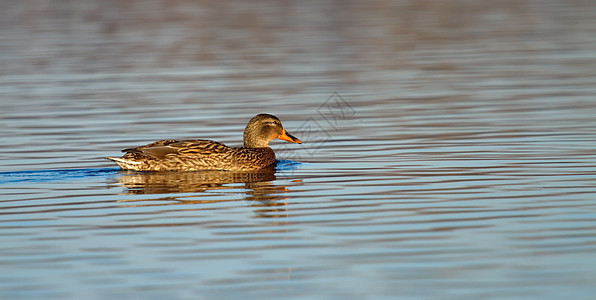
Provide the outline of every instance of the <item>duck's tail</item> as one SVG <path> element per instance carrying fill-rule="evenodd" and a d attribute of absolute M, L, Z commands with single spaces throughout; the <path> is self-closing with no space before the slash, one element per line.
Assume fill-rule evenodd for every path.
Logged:
<path fill-rule="evenodd" d="M 127 170 L 138 170 L 141 163 L 136 161 L 131 160 L 121 157 L 107 157 L 105 158 L 113 161 L 121 167 L 122 169 Z"/>

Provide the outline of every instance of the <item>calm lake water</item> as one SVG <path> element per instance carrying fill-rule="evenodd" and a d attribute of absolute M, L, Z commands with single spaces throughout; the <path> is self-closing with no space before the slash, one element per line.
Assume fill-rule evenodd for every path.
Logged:
<path fill-rule="evenodd" d="M 445 299 L 595 299 L 596 288 L 596 1 L 485 1 L 423 1 L 3 1 L 0 16 L 0 299 Z M 271 143 L 281 160 L 276 171 L 246 174 L 226 172 L 162 173 L 123 172 L 102 157 L 119 155 L 119 150 L 167 138 L 207 138 L 239 146 L 246 121 L 261 111 L 279 116 L 288 131 L 304 141 L 301 146 L 278 141 Z"/>

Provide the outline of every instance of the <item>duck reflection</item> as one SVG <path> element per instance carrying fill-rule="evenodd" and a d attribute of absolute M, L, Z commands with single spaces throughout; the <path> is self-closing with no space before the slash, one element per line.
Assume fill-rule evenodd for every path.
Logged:
<path fill-rule="evenodd" d="M 229 189 L 231 188 L 225 184 L 244 183 L 249 186 L 256 183 L 272 181 L 276 180 L 275 171 L 272 167 L 254 172 L 209 171 L 183 172 L 145 172 L 123 171 L 117 181 L 126 187 L 129 194 L 156 194 L 179 193 L 188 193 L 203 192 L 208 190 Z"/>
<path fill-rule="evenodd" d="M 169 204 L 187 204 L 232 201 L 237 201 L 236 196 L 226 200 L 212 193 L 200 195 L 195 194 L 217 190 L 224 191 L 236 190 L 233 195 L 237 195 L 237 190 L 243 186 L 242 199 L 248 206 L 262 207 L 268 211 L 272 208 L 286 205 L 278 201 L 287 198 L 283 195 L 288 191 L 287 186 L 275 185 L 271 182 L 276 181 L 275 168 L 272 167 L 250 172 L 214 171 L 182 172 L 144 172 L 122 171 L 117 178 L 118 183 L 126 188 L 126 193 L 133 195 L 163 194 L 168 196 L 158 198 L 122 200 L 118 202 L 135 202 L 135 206 L 143 206 L 142 201 L 151 201 L 151 205 L 156 205 L 154 201 L 165 200 Z M 183 193 L 193 193 L 193 195 L 180 195 Z"/>

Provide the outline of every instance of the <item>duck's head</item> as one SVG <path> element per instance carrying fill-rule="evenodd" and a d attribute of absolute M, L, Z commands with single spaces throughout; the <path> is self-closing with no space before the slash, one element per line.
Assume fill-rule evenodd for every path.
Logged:
<path fill-rule="evenodd" d="M 274 139 L 278 139 L 301 144 L 301 140 L 289 134 L 283 127 L 280 120 L 275 116 L 268 114 L 259 114 L 251 119 L 245 129 L 244 134 L 244 147 L 253 148 L 268 147 L 268 143 Z"/>

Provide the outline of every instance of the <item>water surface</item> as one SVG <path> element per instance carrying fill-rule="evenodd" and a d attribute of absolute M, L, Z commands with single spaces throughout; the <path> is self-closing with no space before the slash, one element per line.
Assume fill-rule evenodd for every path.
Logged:
<path fill-rule="evenodd" d="M 596 39 L 596 5 L 583 1 L 510 1 L 494 3 L 462 0 L 445 2 L 393 1 L 336 2 L 200 1 L 108 3 L 95 1 L 14 3 L 0 9 L 0 239 L 0 299 L 236 299 L 240 298 L 369 299 L 592 299 L 596 293 L 596 100 Z M 304 145 L 272 142 L 282 166 L 274 170 L 246 174 L 229 172 L 155 173 L 122 172 L 103 157 L 118 155 L 119 150 L 167 138 L 207 138 L 239 146 L 246 121 L 259 112 L 274 113 Z"/>

